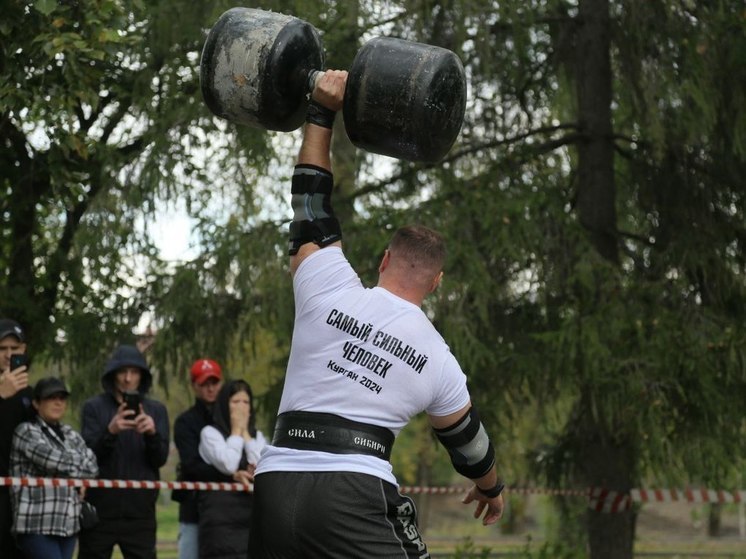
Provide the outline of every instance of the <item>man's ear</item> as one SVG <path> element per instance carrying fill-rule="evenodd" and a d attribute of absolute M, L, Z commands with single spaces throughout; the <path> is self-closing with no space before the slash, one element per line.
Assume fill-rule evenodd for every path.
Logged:
<path fill-rule="evenodd" d="M 431 287 L 429 292 L 432 293 L 438 288 L 440 284 L 444 274 L 444 272 L 442 271 L 438 273 L 438 274 L 433 280 Z"/>
<path fill-rule="evenodd" d="M 390 262 L 390 250 L 386 249 L 379 265 L 378 272 L 381 273 L 387 268 Z"/>

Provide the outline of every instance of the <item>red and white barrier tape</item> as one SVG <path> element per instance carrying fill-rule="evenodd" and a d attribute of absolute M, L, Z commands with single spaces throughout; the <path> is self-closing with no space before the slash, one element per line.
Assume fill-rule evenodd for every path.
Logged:
<path fill-rule="evenodd" d="M 125 489 L 174 489 L 220 491 L 253 491 L 253 485 L 246 485 L 239 483 L 209 482 L 177 482 L 161 481 L 127 480 L 84 479 L 62 478 L 20 477 L 0 477 L 0 486 L 57 487 L 79 487 Z"/>
<path fill-rule="evenodd" d="M 399 492 L 403 494 L 448 494 L 465 493 L 469 491 L 472 486 L 447 486 L 443 487 L 399 486 Z M 534 488 L 528 488 L 506 487 L 506 492 L 525 495 L 534 494 L 565 496 L 575 496 L 586 497 L 590 494 L 588 490 L 568 490 L 556 489 Z"/>
<path fill-rule="evenodd" d="M 657 489 L 653 490 L 641 489 L 631 489 L 630 494 L 633 501 L 642 503 L 651 502 L 676 502 L 699 503 L 746 503 L 746 490 L 742 490 L 730 492 L 721 490 L 699 489 Z"/>
<path fill-rule="evenodd" d="M 586 490 L 573 490 L 538 488 L 522 488 L 508 487 L 506 493 L 529 495 L 534 494 L 560 496 L 587 497 L 590 508 L 598 512 L 611 513 L 620 512 L 630 509 L 633 503 L 668 502 L 707 503 L 746 503 L 746 490 L 728 491 L 705 489 L 631 489 L 629 493 L 618 492 L 600 488 L 594 488 Z M 120 480 L 22 477 L 0 477 L 0 486 L 57 487 L 79 487 L 129 489 L 171 489 L 219 491 L 253 491 L 253 486 L 236 483 Z M 455 494 L 467 492 L 470 488 L 466 486 L 443 486 L 439 487 L 417 486 L 400 486 L 399 491 L 403 494 Z"/>
<path fill-rule="evenodd" d="M 630 494 L 598 488 L 593 488 L 590 490 L 588 506 L 597 512 L 610 513 L 622 512 L 631 508 L 632 502 Z"/>

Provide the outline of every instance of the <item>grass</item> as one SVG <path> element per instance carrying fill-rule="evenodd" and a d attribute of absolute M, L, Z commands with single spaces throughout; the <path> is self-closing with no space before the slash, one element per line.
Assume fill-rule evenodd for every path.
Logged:
<path fill-rule="evenodd" d="M 497 557 L 507 557 L 527 559 L 557 559 L 539 532 L 508 536 L 496 530 L 486 529 L 472 519 L 469 511 L 453 506 L 453 510 L 441 511 L 432 520 L 430 528 L 424 535 L 433 559 L 471 559 Z M 697 537 L 684 540 L 681 533 L 663 530 L 639 535 L 635 544 L 635 557 L 651 557 L 675 559 L 693 558 L 702 559 L 746 559 L 746 541 L 732 536 L 720 539 Z M 161 494 L 157 507 L 157 525 L 158 559 L 178 559 L 177 541 L 178 537 L 178 504 L 170 500 L 169 491 Z M 123 559 L 118 549 L 113 554 L 113 559 Z M 583 559 L 587 556 L 579 551 L 576 559 Z M 566 554 L 562 559 L 571 559 Z"/>

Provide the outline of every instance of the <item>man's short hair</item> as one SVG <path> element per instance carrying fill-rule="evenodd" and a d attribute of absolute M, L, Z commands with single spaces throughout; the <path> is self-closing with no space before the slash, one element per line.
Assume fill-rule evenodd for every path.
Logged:
<path fill-rule="evenodd" d="M 438 274 L 443 268 L 446 256 L 445 242 L 440 234 L 430 228 L 420 225 L 410 225 L 399 228 L 394 234 L 389 244 L 389 249 L 391 253 L 404 260 L 413 268 L 419 268 L 433 275 Z"/>

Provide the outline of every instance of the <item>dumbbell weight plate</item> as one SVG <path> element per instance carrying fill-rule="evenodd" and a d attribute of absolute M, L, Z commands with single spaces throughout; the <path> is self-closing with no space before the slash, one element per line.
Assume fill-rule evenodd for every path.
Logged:
<path fill-rule="evenodd" d="M 320 37 L 312 25 L 292 16 L 250 8 L 233 8 L 224 13 L 209 32 L 203 49 L 200 66 L 201 87 L 204 100 L 213 113 L 232 122 L 271 130 L 286 131 L 297 129 L 304 121 L 307 104 L 305 96 L 309 71 L 324 67 L 324 53 Z"/>
<path fill-rule="evenodd" d="M 466 101 L 466 81 L 462 63 L 454 53 L 444 48 L 388 37 L 377 37 L 365 44 L 358 52 L 349 71 L 344 104 L 344 123 L 350 140 L 357 146 L 372 152 L 412 161 L 437 162 L 450 150 L 462 126 Z"/>

